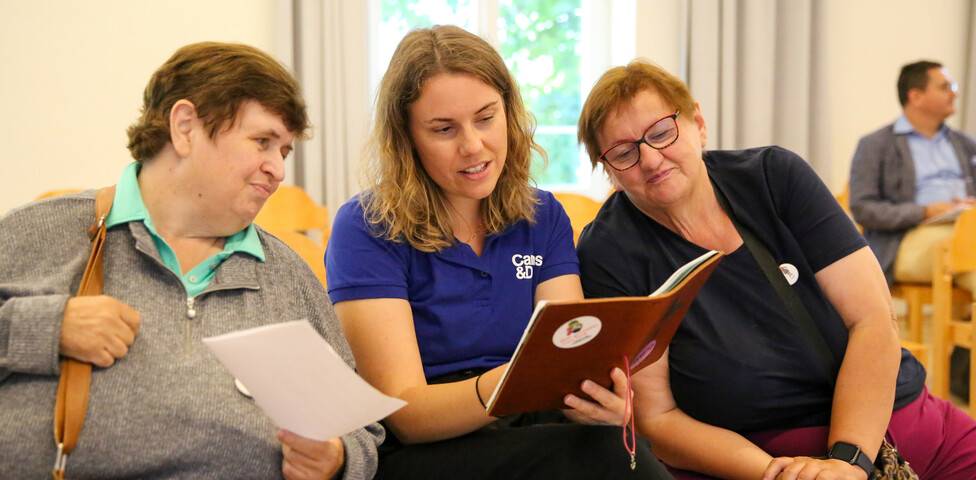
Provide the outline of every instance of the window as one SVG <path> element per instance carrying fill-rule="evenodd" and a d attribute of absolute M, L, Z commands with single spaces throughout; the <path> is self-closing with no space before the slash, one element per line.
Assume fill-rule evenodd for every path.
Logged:
<path fill-rule="evenodd" d="M 398 42 L 412 28 L 443 24 L 457 25 L 481 36 L 496 46 L 519 84 L 524 102 L 537 119 L 536 140 L 548 153 L 549 163 L 543 170 L 541 159 L 534 159 L 533 176 L 544 189 L 583 192 L 602 199 L 610 188 L 600 168 L 592 174 L 588 158 L 576 141 L 576 125 L 582 105 L 589 88 L 600 73 L 609 67 L 609 29 L 605 20 L 609 15 L 608 3 L 589 0 L 374 0 L 373 23 L 375 27 L 371 66 L 371 91 L 375 93 L 379 81 Z"/>

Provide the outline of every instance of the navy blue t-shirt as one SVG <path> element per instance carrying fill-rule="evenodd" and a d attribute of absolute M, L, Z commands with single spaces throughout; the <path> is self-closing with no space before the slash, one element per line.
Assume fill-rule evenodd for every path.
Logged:
<path fill-rule="evenodd" d="M 690 307 L 672 343 L 669 355 L 671 385 L 678 407 L 700 421 L 742 433 L 829 424 L 836 372 L 821 371 L 818 353 L 801 331 L 745 245 L 723 258 Z M 798 278 L 793 287 L 825 338 L 836 360 L 843 358 L 849 334 L 841 318 L 815 280 L 815 273 L 868 244 L 813 170 L 798 156 L 777 146 L 738 151 L 710 151 L 703 156 L 710 178 L 726 194 L 738 220 L 752 230 L 779 264 L 788 263 L 797 268 Z M 578 247 L 582 281 L 586 297 L 648 295 L 676 269 L 705 251 L 642 214 L 621 191 L 610 197 L 596 218 L 582 233 Z M 904 350 L 896 393 L 896 408 L 911 402 L 920 394 L 926 376 L 923 367 Z"/>
<path fill-rule="evenodd" d="M 523 220 L 496 235 L 487 235 L 480 258 L 467 244 L 458 243 L 435 253 L 420 252 L 405 242 L 386 241 L 374 235 L 366 221 L 358 196 L 341 206 L 335 218 L 326 254 L 327 285 L 332 302 L 372 298 L 395 298 L 408 300 L 411 306 L 417 339 L 427 379 L 468 369 L 495 367 L 510 360 L 533 310 L 536 286 L 544 281 L 564 275 L 579 273 L 571 224 L 561 205 L 548 191 L 536 190 L 540 203 L 536 208 L 534 226 Z"/>

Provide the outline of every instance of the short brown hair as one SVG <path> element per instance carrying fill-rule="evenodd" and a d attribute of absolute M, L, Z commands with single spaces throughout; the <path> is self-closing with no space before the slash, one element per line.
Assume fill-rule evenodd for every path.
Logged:
<path fill-rule="evenodd" d="M 185 99 L 193 103 L 200 118 L 210 130 L 210 138 L 214 139 L 220 130 L 231 127 L 243 102 L 254 99 L 265 108 L 281 117 L 286 127 L 299 138 L 306 138 L 309 126 L 305 103 L 296 80 L 283 65 L 261 50 L 247 45 L 210 42 L 202 42 L 185 46 L 177 50 L 152 76 L 145 89 L 140 118 L 128 128 L 128 148 L 135 159 L 141 162 L 155 157 L 170 139 L 169 111 L 178 100 Z"/>
<path fill-rule="evenodd" d="M 915 89 L 926 90 L 929 79 L 928 73 L 930 69 L 941 69 L 943 65 L 937 62 L 923 60 L 905 65 L 901 69 L 897 83 L 897 88 L 900 104 L 904 107 L 908 102 L 908 94 L 911 89 Z"/>
<path fill-rule="evenodd" d="M 578 124 L 578 142 L 584 145 L 594 168 L 599 164 L 601 154 L 598 136 L 609 114 L 642 91 L 648 90 L 657 93 L 662 101 L 688 118 L 693 118 L 696 110 L 696 102 L 684 82 L 661 67 L 643 59 L 635 59 L 627 65 L 613 68 L 604 73 L 594 86 L 584 103 Z"/>
<path fill-rule="evenodd" d="M 508 145 L 505 164 L 495 189 L 483 203 L 482 221 L 487 233 L 497 233 L 522 218 L 533 222 L 537 199 L 529 177 L 533 149 L 545 158 L 545 152 L 533 141 L 534 119 L 523 106 L 519 88 L 498 52 L 484 39 L 455 26 L 435 26 L 409 32 L 400 42 L 380 83 L 373 130 L 364 159 L 365 187 L 371 190 L 360 197 L 370 223 L 378 228 L 384 239 L 406 241 L 420 251 L 436 251 L 453 244 L 454 236 L 443 193 L 424 168 L 415 150 L 410 131 L 409 106 L 418 99 L 426 82 L 440 72 L 472 74 L 497 91 L 504 102 Z"/>

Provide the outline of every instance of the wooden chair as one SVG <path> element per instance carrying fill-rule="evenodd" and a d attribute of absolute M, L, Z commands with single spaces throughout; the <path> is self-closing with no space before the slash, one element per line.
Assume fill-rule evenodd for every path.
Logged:
<path fill-rule="evenodd" d="M 272 233 L 280 231 L 297 231 L 307 235 L 321 245 L 325 246 L 330 232 L 328 208 L 317 203 L 301 188 L 293 185 L 280 185 L 276 191 L 267 201 L 255 219 L 256 223 Z"/>
<path fill-rule="evenodd" d="M 300 187 L 289 185 L 280 185 L 276 191 L 267 201 L 255 219 L 256 223 L 286 243 L 301 256 L 309 264 L 325 287 L 326 283 L 324 261 L 324 253 L 330 231 L 328 208 L 318 204 Z"/>
<path fill-rule="evenodd" d="M 956 274 L 976 271 L 976 212 L 975 208 L 962 213 L 955 223 L 953 236 L 938 248 L 934 262 L 933 291 L 933 367 L 930 372 L 934 394 L 942 398 L 949 398 L 949 361 L 953 345 L 968 348 L 970 353 L 970 412 L 976 412 L 976 378 L 972 378 L 976 370 L 971 367 L 976 365 L 976 343 L 971 319 L 956 318 L 953 309 L 954 298 L 952 277 Z M 968 304 L 973 301 L 970 292 L 966 291 L 970 296 Z"/>
<path fill-rule="evenodd" d="M 602 206 L 602 202 L 581 194 L 568 192 L 553 192 L 554 196 L 562 205 L 570 219 L 572 225 L 574 236 L 574 244 L 577 242 L 582 229 L 594 219 L 597 213 Z"/>
<path fill-rule="evenodd" d="M 65 194 L 78 192 L 83 189 L 74 189 L 70 188 L 68 189 L 60 189 L 52 190 L 44 192 L 35 198 L 36 201 L 42 199 L 61 195 Z"/>

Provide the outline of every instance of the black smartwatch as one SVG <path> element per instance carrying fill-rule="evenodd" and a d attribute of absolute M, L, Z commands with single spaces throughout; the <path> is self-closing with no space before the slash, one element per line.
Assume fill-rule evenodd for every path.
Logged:
<path fill-rule="evenodd" d="M 834 445 L 830 447 L 827 458 L 830 459 L 837 459 L 862 468 L 867 474 L 869 480 L 877 469 L 868 456 L 863 453 L 858 445 L 853 444 L 841 441 L 837 441 Z"/>

